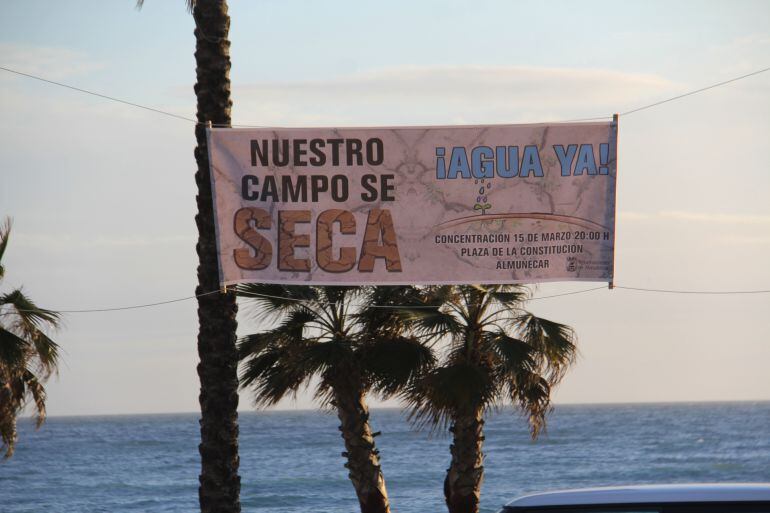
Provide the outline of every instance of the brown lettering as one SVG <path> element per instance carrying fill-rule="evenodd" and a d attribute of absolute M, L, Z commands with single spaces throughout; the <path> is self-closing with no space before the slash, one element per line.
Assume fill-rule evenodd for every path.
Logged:
<path fill-rule="evenodd" d="M 310 243 L 310 236 L 307 234 L 296 234 L 296 223 L 309 223 L 311 220 L 311 211 L 295 210 L 293 211 L 279 211 L 278 260 L 278 269 L 281 271 L 306 272 L 310 270 L 310 263 L 309 259 L 299 259 L 295 258 L 294 253 L 295 248 L 300 247 L 309 247 Z"/>
<path fill-rule="evenodd" d="M 237 211 L 234 217 L 234 230 L 238 237 L 249 245 L 254 251 L 253 256 L 251 250 L 244 248 L 233 249 L 233 255 L 234 261 L 239 268 L 250 270 L 260 270 L 265 268 L 270 264 L 272 257 L 272 247 L 269 241 L 255 230 L 260 229 L 271 229 L 271 219 L 269 213 L 262 209 L 248 206 Z"/>
<path fill-rule="evenodd" d="M 355 217 L 349 211 L 338 209 L 331 209 L 321 213 L 317 219 L 316 248 L 316 256 L 319 267 L 328 272 L 333 272 L 337 273 L 349 271 L 356 265 L 356 249 L 352 247 L 340 247 L 340 257 L 337 261 L 333 259 L 333 224 L 338 222 L 340 234 L 355 234 L 356 224 Z"/>
<path fill-rule="evenodd" d="M 396 234 L 389 209 L 373 209 L 368 213 L 367 224 L 361 248 L 361 255 L 358 266 L 359 272 L 372 272 L 376 258 L 384 258 L 387 271 L 392 272 L 398 272 L 402 270 Z M 378 244 L 381 238 L 383 244 Z"/>

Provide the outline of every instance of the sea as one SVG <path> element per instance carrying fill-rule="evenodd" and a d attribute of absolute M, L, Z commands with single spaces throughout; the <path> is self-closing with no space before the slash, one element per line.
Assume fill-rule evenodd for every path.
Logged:
<path fill-rule="evenodd" d="M 727 403 L 557 406 L 549 417 L 547 431 L 536 442 L 530 439 L 525 419 L 513 410 L 503 410 L 490 415 L 485 426 L 485 478 L 482 490 L 482 511 L 492 513 L 514 497 L 531 492 L 579 487 L 653 483 L 713 482 L 770 482 L 770 402 Z M 29 419 L 20 419 L 20 439 L 14 457 L 0 463 L 0 513 L 191 512 L 198 510 L 198 414 L 158 415 L 52 417 L 37 432 Z M 329 512 L 354 513 L 359 510 L 341 455 L 344 449 L 335 414 L 317 411 L 272 411 L 240 413 L 240 451 L 241 499 L 243 512 L 288 513 Z M 405 513 L 445 512 L 441 485 L 449 462 L 449 437 L 444 432 L 415 431 L 399 409 L 376 409 L 371 411 L 372 428 L 383 433 L 377 439 L 393 512 Z"/>

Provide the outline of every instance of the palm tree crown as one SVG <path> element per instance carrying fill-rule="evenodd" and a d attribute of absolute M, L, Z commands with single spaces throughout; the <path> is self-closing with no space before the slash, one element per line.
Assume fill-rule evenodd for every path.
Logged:
<path fill-rule="evenodd" d="M 46 330 L 58 327 L 61 316 L 56 312 L 40 308 L 18 288 L 7 293 L 0 294 L 0 434 L 6 459 L 12 455 L 17 438 L 16 419 L 30 399 L 35 403 L 37 428 L 43 424 L 46 415 L 44 382 L 56 371 L 59 356 L 58 345 L 46 334 Z M 11 226 L 11 222 L 8 218 L 0 228 L 0 282 L 6 273 L 2 262 L 3 256 L 8 245 Z"/>
<path fill-rule="evenodd" d="M 503 285 L 481 286 L 462 285 L 429 288 L 423 294 L 425 304 L 433 304 L 435 309 L 409 310 L 407 315 L 414 329 L 423 336 L 443 337 L 449 341 L 444 362 L 403 393 L 413 408 L 413 416 L 438 427 L 447 425 L 456 413 L 477 411 L 511 402 L 528 412 L 533 438 L 544 425 L 552 387 L 559 382 L 577 354 L 573 330 L 568 326 L 539 317 L 523 309 L 523 304 L 528 297 L 528 289 L 520 285 Z"/>
<path fill-rule="evenodd" d="M 369 308 L 376 296 L 385 297 L 384 287 L 298 286 L 251 284 L 239 287 L 238 295 L 249 299 L 258 313 L 259 320 L 280 320 L 279 324 L 272 329 L 243 337 L 239 343 L 240 358 L 245 362 L 241 374 L 241 386 L 253 389 L 256 405 L 267 406 L 274 404 L 284 397 L 295 393 L 313 376 L 320 377 L 315 396 L 325 404 L 333 403 L 334 387 L 353 387 L 357 392 L 366 393 L 373 389 L 391 393 L 431 361 L 431 352 L 415 339 L 402 334 L 403 328 L 394 310 Z M 394 303 L 396 292 L 389 292 Z"/>
<path fill-rule="evenodd" d="M 426 288 L 423 292 L 423 304 L 434 308 L 406 310 L 407 319 L 417 334 L 448 341 L 443 361 L 415 380 L 400 394 L 412 408 L 412 417 L 418 424 L 449 428 L 453 434 L 452 459 L 445 484 L 447 504 L 451 512 L 477 512 L 483 472 L 483 418 L 490 409 L 509 403 L 515 405 L 528 414 L 533 439 L 544 426 L 552 389 L 562 378 L 567 368 L 577 355 L 573 330 L 567 326 L 541 318 L 523 309 L 529 291 L 521 285 L 502 285 L 480 286 L 462 285 Z"/>
<path fill-rule="evenodd" d="M 411 290 L 407 287 L 296 286 L 253 284 L 239 287 L 239 296 L 248 298 L 256 307 L 260 320 L 273 320 L 278 324 L 271 329 L 241 338 L 239 345 L 240 357 L 243 361 L 241 380 L 242 387 L 252 388 L 257 406 L 271 406 L 287 395 L 293 395 L 314 377 L 318 378 L 314 396 L 322 403 L 337 411 L 346 448 L 347 468 L 357 494 L 362 512 L 389 512 L 389 502 L 370 425 L 366 394 L 373 389 L 387 395 L 399 391 L 432 362 L 432 352 L 417 339 L 403 335 L 403 326 L 395 308 L 372 308 L 371 305 L 397 305 Z"/>

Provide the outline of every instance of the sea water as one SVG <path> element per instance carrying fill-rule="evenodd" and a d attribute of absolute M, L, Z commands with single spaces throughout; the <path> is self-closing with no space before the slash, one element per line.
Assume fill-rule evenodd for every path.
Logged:
<path fill-rule="evenodd" d="M 557 406 L 549 418 L 548 430 L 535 442 L 530 440 L 524 418 L 509 409 L 490 416 L 485 427 L 485 479 L 482 491 L 482 511 L 494 512 L 505 502 L 522 493 L 576 487 L 650 483 L 770 481 L 770 403 L 709 403 L 701 404 Z M 0 463 L 0 513 L 196 512 L 199 467 L 197 414 L 50 418 L 38 432 L 28 419 L 20 419 L 20 438 L 14 458 Z M 343 445 L 335 415 L 313 411 L 249 412 L 240 414 L 241 501 L 244 512 L 294 513 L 321 512 L 355 512 L 359 510 L 342 458 Z M 376 439 L 394 513 L 444 512 L 442 485 L 449 458 L 447 434 L 414 431 L 399 410 L 372 410 L 371 423 L 383 434 Z"/>

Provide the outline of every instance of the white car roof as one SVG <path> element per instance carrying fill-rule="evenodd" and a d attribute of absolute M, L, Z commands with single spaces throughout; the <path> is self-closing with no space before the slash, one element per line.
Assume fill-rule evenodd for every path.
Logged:
<path fill-rule="evenodd" d="M 506 506 L 516 508 L 580 505 L 643 504 L 694 502 L 725 502 L 770 501 L 770 483 L 744 483 L 740 484 L 706 484 L 650 485 L 576 489 L 534 494 L 520 497 L 510 502 Z"/>

